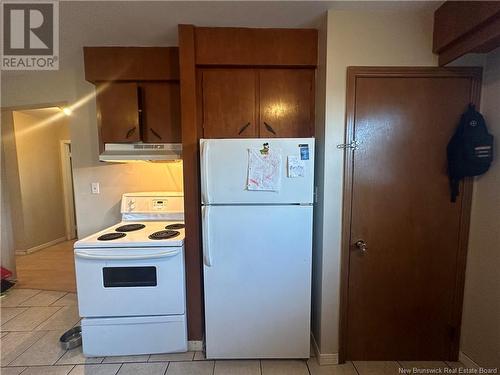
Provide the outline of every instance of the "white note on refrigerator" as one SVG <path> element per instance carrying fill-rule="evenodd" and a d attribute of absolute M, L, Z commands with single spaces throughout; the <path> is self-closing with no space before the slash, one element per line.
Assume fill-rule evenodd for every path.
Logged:
<path fill-rule="evenodd" d="M 287 167 L 288 177 L 291 178 L 304 177 L 305 173 L 305 164 L 303 160 L 302 160 L 297 156 L 293 155 L 289 155 L 287 158 Z"/>
<path fill-rule="evenodd" d="M 267 149 L 267 152 L 263 154 L 258 148 L 251 148 L 247 150 L 249 154 L 248 165 L 248 172 L 247 189 L 257 191 L 279 191 L 281 186 L 281 177 L 282 161 L 281 150 L 277 149 Z"/>

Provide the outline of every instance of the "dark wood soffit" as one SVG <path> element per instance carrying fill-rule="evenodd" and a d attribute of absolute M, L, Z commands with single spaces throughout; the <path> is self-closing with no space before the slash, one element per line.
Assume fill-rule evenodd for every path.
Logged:
<path fill-rule="evenodd" d="M 167 80 L 179 80 L 179 51 L 178 47 L 84 47 L 85 75 L 86 80 L 92 82 L 121 80 L 130 81 L 141 81 L 154 80 L 158 81 Z"/>
<path fill-rule="evenodd" d="M 201 340 L 203 336 L 203 305 L 202 286 L 201 239 L 199 175 L 198 150 L 198 143 L 199 135 L 197 121 L 196 66 L 195 68 L 194 27 L 190 25 L 179 25 L 179 46 L 180 76 L 181 88 L 180 92 L 181 98 L 181 119 L 183 154 L 184 200 L 184 211 L 186 227 L 185 252 L 187 293 L 188 340 Z"/>
<path fill-rule="evenodd" d="M 236 28 L 196 27 L 195 33 L 196 65 L 237 66 L 280 66 L 317 67 L 317 45 L 318 33 L 316 29 L 312 29 Z"/>
<path fill-rule="evenodd" d="M 437 9 L 434 14 L 433 52 L 438 53 L 467 34 L 476 30 L 486 23 L 499 16 L 500 12 L 500 1 L 447 1 Z"/>
<path fill-rule="evenodd" d="M 439 54 L 439 65 L 443 66 L 468 53 L 487 53 L 500 46 L 500 12 L 499 15 L 493 20 L 474 32 L 469 34 L 463 38 L 460 39 Z"/>

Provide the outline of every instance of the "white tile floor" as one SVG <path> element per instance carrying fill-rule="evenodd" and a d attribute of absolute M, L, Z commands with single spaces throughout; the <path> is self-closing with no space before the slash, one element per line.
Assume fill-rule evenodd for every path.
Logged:
<path fill-rule="evenodd" d="M 314 358 L 307 360 L 206 360 L 202 352 L 196 352 L 118 357 L 105 357 L 85 358 L 79 348 L 67 351 L 60 349 L 58 339 L 64 331 L 79 323 L 76 297 L 74 293 L 53 292 L 28 289 L 14 289 L 0 300 L 1 310 L 0 340 L 1 344 L 1 375 L 167 375 L 375 375 L 398 374 L 400 368 L 453 368 L 462 367 L 462 363 L 428 362 L 371 362 L 355 361 L 340 365 L 320 366 Z"/>

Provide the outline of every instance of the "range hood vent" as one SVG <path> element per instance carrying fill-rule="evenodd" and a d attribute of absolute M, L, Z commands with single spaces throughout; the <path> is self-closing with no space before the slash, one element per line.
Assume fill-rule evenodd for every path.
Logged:
<path fill-rule="evenodd" d="M 162 143 L 158 144 L 140 143 L 131 144 L 109 143 L 104 144 L 104 152 L 100 154 L 99 161 L 114 162 L 154 161 L 165 161 L 182 160 L 182 145 L 179 143 Z"/>

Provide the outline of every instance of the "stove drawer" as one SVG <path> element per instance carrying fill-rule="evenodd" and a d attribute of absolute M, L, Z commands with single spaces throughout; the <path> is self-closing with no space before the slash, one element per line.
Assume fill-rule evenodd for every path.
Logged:
<path fill-rule="evenodd" d="M 97 357 L 102 356 L 134 355 L 160 353 L 187 352 L 187 327 L 185 315 L 174 315 L 172 316 L 157 316 L 114 318 L 84 318 L 81 323 L 82 329 L 83 352 L 85 356 Z"/>
<path fill-rule="evenodd" d="M 75 260 L 79 311 L 81 317 L 104 317 L 185 314 L 185 278 L 183 248 L 167 248 L 145 249 L 75 249 Z"/>

